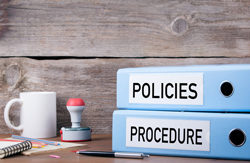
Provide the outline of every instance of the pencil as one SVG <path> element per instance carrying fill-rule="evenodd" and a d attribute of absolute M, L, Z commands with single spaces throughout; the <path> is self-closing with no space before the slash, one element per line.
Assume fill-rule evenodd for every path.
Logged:
<path fill-rule="evenodd" d="M 31 148 L 39 148 L 46 147 L 40 144 L 35 144 L 31 146 L 33 147 Z"/>
<path fill-rule="evenodd" d="M 17 139 L 26 140 L 30 140 L 30 141 L 43 143 L 51 145 L 56 145 L 54 146 L 61 145 L 59 143 L 51 141 L 42 140 L 33 138 L 29 138 L 15 135 L 12 135 L 12 138 Z"/>
<path fill-rule="evenodd" d="M 4 141 L 15 142 L 24 142 L 20 140 L 4 139 L 0 139 L 0 141 Z M 48 145 L 44 143 L 32 142 L 30 143 L 35 144 L 36 144 L 44 146 Z"/>

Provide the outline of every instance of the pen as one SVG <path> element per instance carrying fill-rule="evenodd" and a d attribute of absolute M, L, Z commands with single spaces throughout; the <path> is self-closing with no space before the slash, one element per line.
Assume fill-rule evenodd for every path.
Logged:
<path fill-rule="evenodd" d="M 94 156 L 109 157 L 125 158 L 134 158 L 143 159 L 145 157 L 149 158 L 149 155 L 141 153 L 135 153 L 119 152 L 112 152 L 96 151 L 77 151 L 76 153 L 85 155 Z"/>

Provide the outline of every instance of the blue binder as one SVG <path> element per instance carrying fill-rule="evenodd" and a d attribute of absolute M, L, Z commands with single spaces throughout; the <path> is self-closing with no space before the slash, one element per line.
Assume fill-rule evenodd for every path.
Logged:
<path fill-rule="evenodd" d="M 236 64 L 234 65 L 201 65 L 189 66 L 167 67 L 157 67 L 131 68 L 119 69 L 117 73 L 117 109 L 140 110 L 157 110 L 164 111 L 162 110 L 175 111 L 197 111 L 228 112 L 250 112 L 250 102 L 249 98 L 250 88 L 250 64 Z"/>
<path fill-rule="evenodd" d="M 153 155 L 180 156 L 191 157 L 216 158 L 250 160 L 250 142 L 248 137 L 250 134 L 250 114 L 245 113 L 212 113 L 190 112 L 153 111 L 116 110 L 113 114 L 113 126 L 112 149 L 116 152 L 141 152 Z"/>

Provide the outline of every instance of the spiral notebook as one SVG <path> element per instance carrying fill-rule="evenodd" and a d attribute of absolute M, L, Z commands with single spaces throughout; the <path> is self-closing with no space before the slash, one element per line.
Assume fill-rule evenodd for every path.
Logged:
<path fill-rule="evenodd" d="M 0 158 L 4 158 L 15 154 L 19 154 L 21 152 L 26 151 L 32 148 L 32 143 L 30 141 L 16 142 L 9 142 L 1 141 L 0 144 Z"/>
<path fill-rule="evenodd" d="M 40 148 L 33 148 L 29 150 L 21 152 L 21 154 L 28 156 L 32 155 L 48 153 L 58 151 L 65 151 L 63 150 L 70 151 L 72 149 L 77 150 L 87 148 L 87 144 L 74 143 L 62 142 L 57 142 L 61 144 L 57 146 L 51 145 L 47 145 L 46 147 Z M 17 139 L 9 138 L 5 138 L 8 140 L 15 140 Z M 0 147 L 1 149 L 1 145 L 0 143 Z M 1 140 L 0 142 L 1 144 Z"/>

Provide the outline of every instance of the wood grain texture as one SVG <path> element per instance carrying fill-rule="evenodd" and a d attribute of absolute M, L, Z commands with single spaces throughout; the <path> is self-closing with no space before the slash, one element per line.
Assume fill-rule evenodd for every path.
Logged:
<path fill-rule="evenodd" d="M 8 27 L 8 18 L 7 9 L 9 2 L 9 0 L 0 0 L 0 37 L 7 31 Z"/>
<path fill-rule="evenodd" d="M 86 104 L 85 110 L 83 112 L 81 126 L 91 126 L 94 134 L 112 134 L 112 114 L 116 107 L 116 73 L 119 68 L 134 67 L 159 66 L 193 65 L 191 64 L 217 64 L 250 63 L 250 58 L 220 58 L 198 59 L 193 58 L 177 59 L 148 58 L 146 59 L 79 59 L 53 60 L 37 60 L 25 58 L 2 58 L 0 61 L 0 112 L 3 113 L 4 108 L 8 101 L 14 98 L 18 98 L 20 92 L 35 91 L 53 91 L 57 93 L 57 127 L 58 133 L 62 126 L 63 127 L 71 126 L 70 116 L 66 108 L 66 104 L 69 98 L 82 98 Z M 19 125 L 19 114 L 20 112 L 18 104 L 10 109 L 10 119 L 14 125 Z M 5 125 L 3 114 L 0 114 L 0 134 L 18 134 L 17 132 L 10 129 Z"/>
<path fill-rule="evenodd" d="M 0 0 L 0 110 L 3 114 L 4 107 L 9 100 L 18 97 L 20 92 L 33 91 L 55 91 L 57 95 L 57 129 L 71 125 L 69 113 L 66 109 L 66 103 L 69 98 L 78 97 L 83 98 L 87 105 L 82 116 L 82 126 L 92 126 L 93 133 L 104 134 L 112 132 L 112 114 L 116 107 L 116 73 L 119 68 L 132 67 L 161 66 L 168 66 L 202 64 L 245 63 L 250 63 L 250 1 L 190 0 L 165 1 L 159 0 L 85 0 L 73 0 L 69 1 L 59 0 Z M 10 112 L 10 119 L 14 125 L 19 125 L 19 105 L 15 104 Z M 5 124 L 1 113 L 0 118 L 0 133 L 6 134 L 11 133 L 17 134 L 17 132 L 9 129 Z M 41 58 L 42 60 L 29 59 L 28 57 Z M 59 59 L 64 57 L 74 58 L 76 59 Z M 14 56 L 12 59 L 7 57 Z"/>
<path fill-rule="evenodd" d="M 89 0 L 85 1 L 79 0 L 66 1 L 62 0 L 46 0 L 42 1 L 38 0 L 2 0 L 0 2 L 4 8 L 0 6 L 0 30 L 3 34 L 0 37 L 0 56 L 61 56 L 96 57 L 250 57 L 250 1 L 245 1 L 197 0 L 181 0 L 173 1 L 151 0 Z M 1 18 L 5 15 L 4 22 Z"/>

